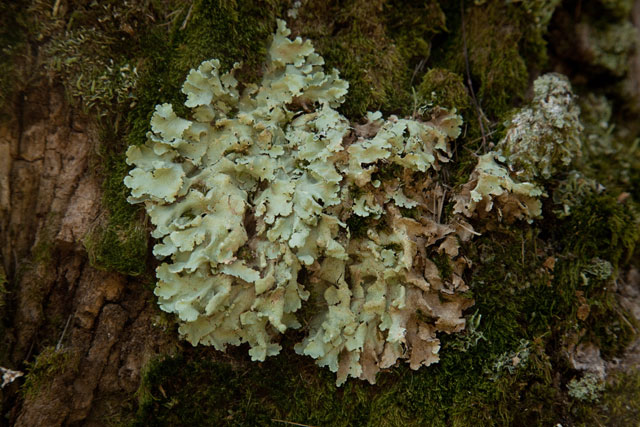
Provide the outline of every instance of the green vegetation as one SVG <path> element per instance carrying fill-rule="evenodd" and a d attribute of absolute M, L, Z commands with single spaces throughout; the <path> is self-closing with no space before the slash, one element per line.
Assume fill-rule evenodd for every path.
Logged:
<path fill-rule="evenodd" d="M 446 108 L 455 108 L 462 114 L 474 112 L 470 110 L 471 104 L 470 96 L 461 76 L 446 69 L 438 68 L 432 68 L 424 76 L 418 90 L 418 94 L 428 103 Z"/>
<path fill-rule="evenodd" d="M 417 85 L 425 63 L 429 59 L 433 37 L 446 30 L 444 13 L 437 1 L 417 1 L 351 0 L 344 2 L 332 0 L 327 2 L 310 2 L 298 10 L 298 19 L 291 23 L 292 28 L 303 36 L 313 40 L 318 52 L 325 58 L 328 69 L 339 68 L 342 77 L 350 83 L 349 93 L 340 111 L 348 117 L 354 118 L 364 115 L 366 111 L 374 111 L 378 109 L 403 115 L 411 114 L 413 107 L 412 87 Z"/>
<path fill-rule="evenodd" d="M 25 47 L 26 29 L 24 11 L 22 11 L 20 5 L 16 3 L 2 2 L 0 5 L 0 53 L 2 56 L 0 59 L 0 117 L 4 117 L 9 107 L 10 102 L 16 89 L 16 82 L 22 80 L 16 71 L 17 66 L 17 62 L 20 62 L 20 55 L 24 53 Z"/>
<path fill-rule="evenodd" d="M 70 356 L 71 355 L 63 350 L 57 350 L 53 347 L 45 347 L 38 355 L 33 362 L 27 363 L 27 372 L 24 383 L 22 386 L 22 391 L 25 396 L 36 394 L 40 388 L 45 386 L 66 369 Z"/>
<path fill-rule="evenodd" d="M 599 398 L 597 404 L 581 405 L 575 405 L 576 419 L 576 425 L 585 426 L 597 425 L 610 426 L 632 426 L 637 424 L 638 419 L 640 419 L 640 370 L 636 368 L 625 372 L 618 372 L 611 376 L 603 392 Z"/>
<path fill-rule="evenodd" d="M 136 276 L 142 274 L 146 269 L 146 265 L 148 238 L 148 232 L 142 221 L 143 216 L 139 208 L 127 203 L 128 189 L 123 185 L 123 180 L 129 170 L 125 162 L 123 153 L 116 153 L 103 144 L 99 167 L 103 178 L 103 205 L 107 207 L 108 211 L 106 218 L 98 223 L 84 238 L 83 242 L 92 265 L 98 268 Z"/>

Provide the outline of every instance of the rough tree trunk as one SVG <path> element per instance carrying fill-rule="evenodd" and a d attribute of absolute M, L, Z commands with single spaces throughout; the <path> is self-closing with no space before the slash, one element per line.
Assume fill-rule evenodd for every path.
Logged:
<path fill-rule="evenodd" d="M 89 164 L 97 145 L 95 129 L 88 118 L 70 106 L 62 88 L 44 84 L 26 89 L 12 120 L 0 125 L 2 160 L 2 257 L 7 275 L 15 281 L 12 300 L 16 305 L 9 308 L 15 327 L 6 332 L 3 345 L 8 346 L 10 362 L 17 367 L 34 356 L 34 350 L 45 336 L 60 334 L 56 347 L 64 352 L 62 373 L 49 378 L 50 382 L 40 392 L 26 395 L 20 413 L 11 414 L 17 425 L 28 426 L 82 423 L 101 425 L 103 417 L 119 412 L 120 407 L 137 390 L 143 365 L 163 348 L 169 339 L 152 326 L 156 309 L 152 293 L 138 282 L 121 274 L 97 270 L 90 265 L 82 241 L 83 237 L 101 214 L 101 185 Z"/>

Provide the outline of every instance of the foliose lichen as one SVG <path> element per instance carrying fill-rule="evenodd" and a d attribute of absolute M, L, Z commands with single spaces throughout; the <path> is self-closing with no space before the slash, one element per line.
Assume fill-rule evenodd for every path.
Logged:
<path fill-rule="evenodd" d="M 605 388 L 605 384 L 604 380 L 594 373 L 587 373 L 580 379 L 576 378 L 572 379 L 567 385 L 568 392 L 569 396 L 575 399 L 592 402 L 597 401 Z"/>
<path fill-rule="evenodd" d="M 170 104 L 157 105 L 146 145 L 129 147 L 126 161 L 134 167 L 124 181 L 131 190 L 130 203 L 144 203 L 155 229 L 152 236 L 160 241 L 154 248 L 155 256 L 171 260 L 158 266 L 156 291 L 161 309 L 178 314 L 181 321 L 180 332 L 190 343 L 211 345 L 220 350 L 247 342 L 252 360 L 262 360 L 281 351 L 276 335 L 302 326 L 296 314 L 311 295 L 320 295 L 319 310 L 308 322 L 306 337 L 294 347 L 298 353 L 308 355 L 337 373 L 338 385 L 351 376 L 375 382 L 377 372 L 406 358 L 413 370 L 438 361 L 439 341 L 436 333 L 461 331 L 466 324 L 461 312 L 473 304 L 461 275 L 470 262 L 460 253 L 459 244 L 474 235 L 473 228 L 458 214 L 449 222 L 441 221 L 446 191 L 437 179 L 441 164 L 451 160 L 450 141 L 460 134 L 461 117 L 452 112 L 435 107 L 425 120 L 383 119 L 381 113 L 368 113 L 365 124 L 352 124 L 336 110 L 347 94 L 348 84 L 334 71 L 325 73 L 322 60 L 309 41 L 291 40 L 284 21 L 280 21 L 270 47 L 261 85 L 245 85 L 241 91 L 232 71 L 221 73 L 218 60 L 206 61 L 189 73 L 182 90 L 187 97 L 185 105 L 193 110 L 191 120 L 178 117 Z M 362 232 L 356 234 L 348 225 L 353 218 L 364 224 Z M 440 257 L 447 257 L 447 275 L 437 267 Z M 515 184 L 503 192 L 518 191 Z"/>
<path fill-rule="evenodd" d="M 475 214 L 483 219 L 497 205 L 496 211 L 499 220 L 509 223 L 517 219 L 525 219 L 530 222 L 541 215 L 542 205 L 539 197 L 546 195 L 542 187 L 530 182 L 520 182 L 517 178 L 513 178 L 509 169 L 504 163 L 507 159 L 498 152 L 491 151 L 479 157 L 478 162 L 470 177 L 468 183 L 463 186 L 459 194 L 454 197 L 456 201 L 454 212 L 463 214 L 470 217 Z"/>
<path fill-rule="evenodd" d="M 498 142 L 495 149 L 480 156 L 469 180 L 454 197 L 455 203 L 454 212 L 469 216 L 476 215 L 482 218 L 494 209 L 494 202 L 498 201 L 497 216 L 500 221 L 512 222 L 521 219 L 529 221 L 541 216 L 542 208 L 540 198 L 548 196 L 542 186 L 536 182 L 550 177 L 561 169 L 569 166 L 581 155 L 583 126 L 580 120 L 580 109 L 576 102 L 567 77 L 556 73 L 542 75 L 534 81 L 534 98 L 529 105 L 517 111 L 507 124 L 506 136 Z M 564 189 L 555 193 L 555 202 L 563 204 L 563 212 L 569 213 L 572 202 Z M 578 184 L 567 181 L 568 188 Z"/>

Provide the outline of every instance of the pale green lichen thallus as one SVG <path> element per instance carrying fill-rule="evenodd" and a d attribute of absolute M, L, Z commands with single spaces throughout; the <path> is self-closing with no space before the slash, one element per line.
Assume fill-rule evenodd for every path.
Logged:
<path fill-rule="evenodd" d="M 192 112 L 189 119 L 178 118 L 170 104 L 157 105 L 146 145 L 129 147 L 126 161 L 134 167 L 124 181 L 131 190 L 130 203 L 143 203 L 154 227 L 155 256 L 165 261 L 157 268 L 156 293 L 161 309 L 179 315 L 181 333 L 192 345 L 205 344 L 223 351 L 227 345 L 249 344 L 251 359 L 260 361 L 282 350 L 277 337 L 285 331 L 302 327 L 299 312 L 304 303 L 317 305 L 303 328 L 306 336 L 294 349 L 336 372 L 338 385 L 351 376 L 375 382 L 377 372 L 406 359 L 413 369 L 439 361 L 439 333 L 453 333 L 465 328 L 463 310 L 473 304 L 461 275 L 469 263 L 458 246 L 478 233 L 457 213 L 445 222 L 442 211 L 445 192 L 437 177 L 442 164 L 451 161 L 451 143 L 460 133 L 461 117 L 454 112 L 437 108 L 425 119 L 382 118 L 381 112 L 369 113 L 365 124 L 352 124 L 337 111 L 350 85 L 339 77 L 338 70 L 324 71 L 324 62 L 308 41 L 288 39 L 290 32 L 280 20 L 269 49 L 261 84 L 239 86 L 233 70 L 221 74 L 218 60 L 206 61 L 190 72 L 182 88 Z M 519 209 L 506 209 L 504 215 L 530 219 L 541 214 L 538 198 L 543 191 L 534 184 L 513 182 L 496 153 L 483 157 L 467 190 L 457 196 L 457 210 L 470 217 L 481 202 L 486 211 L 513 202 Z M 432 257 L 446 255 L 452 272 L 443 277 Z M 350 224 L 362 224 L 358 233 Z"/>

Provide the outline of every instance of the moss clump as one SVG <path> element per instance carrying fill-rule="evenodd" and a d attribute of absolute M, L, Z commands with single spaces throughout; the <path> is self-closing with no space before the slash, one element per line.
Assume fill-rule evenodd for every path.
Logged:
<path fill-rule="evenodd" d="M 20 81 L 21 77 L 16 72 L 16 64 L 19 60 L 20 53 L 24 51 L 25 46 L 26 20 L 21 7 L 18 3 L 4 2 L 0 5 L 0 52 L 2 56 L 0 60 L 0 114 L 4 115 L 7 111 L 9 107 L 9 103 L 16 88 L 16 81 Z"/>
<path fill-rule="evenodd" d="M 629 206 L 619 203 L 612 195 L 595 193 L 584 197 L 582 204 L 575 206 L 572 214 L 564 221 L 560 223 L 558 231 L 563 238 L 557 240 L 563 244 L 566 251 L 581 258 L 586 264 L 596 257 L 609 261 L 616 271 L 619 264 L 628 261 L 634 250 L 640 236 L 640 230 L 638 226 L 638 219 Z"/>
<path fill-rule="evenodd" d="M 418 95 L 429 103 L 447 108 L 455 108 L 462 113 L 468 112 L 471 106 L 470 97 L 461 75 L 457 74 L 445 69 L 439 68 L 432 68 L 424 76 L 418 90 Z"/>
<path fill-rule="evenodd" d="M 637 204 L 640 200 L 640 142 L 637 130 L 633 132 L 634 122 L 623 116 L 616 117 L 613 113 L 614 102 L 603 95 L 589 93 L 579 98 L 581 113 L 580 119 L 584 125 L 583 140 L 584 158 L 580 165 L 580 169 L 588 176 L 604 186 L 613 194 L 618 195 L 627 191 Z M 618 167 L 610 167 L 613 162 Z"/>
<path fill-rule="evenodd" d="M 88 253 L 91 265 L 97 268 L 109 271 L 116 271 L 124 274 L 136 276 L 142 274 L 146 268 L 146 263 L 148 234 L 147 230 L 134 223 L 125 226 L 121 226 L 111 223 L 104 227 L 98 227 L 94 229 L 85 237 L 83 242 Z"/>
<path fill-rule="evenodd" d="M 70 354 L 62 350 L 56 350 L 55 347 L 47 347 L 31 362 L 27 363 L 27 372 L 24 383 L 22 386 L 22 391 L 25 396 L 31 396 L 36 394 L 44 386 L 67 369 L 70 358 Z"/>
<path fill-rule="evenodd" d="M 445 280 L 451 280 L 453 273 L 453 268 L 451 264 L 450 259 L 445 253 L 435 253 L 431 258 L 438 270 L 440 277 Z"/>
<path fill-rule="evenodd" d="M 389 112 L 396 112 L 405 115 L 410 113 L 413 103 L 411 86 L 417 84 L 416 78 L 430 54 L 432 37 L 446 29 L 444 15 L 437 1 L 422 2 L 416 1 L 407 2 L 352 0 L 344 2 L 333 1 L 305 4 L 298 12 L 298 19 L 291 22 L 292 29 L 306 38 L 313 40 L 318 51 L 325 59 L 327 68 L 339 68 L 342 77 L 350 83 L 349 93 L 340 111 L 348 117 L 363 116 L 367 110 L 373 111 L 379 109 Z"/>
<path fill-rule="evenodd" d="M 594 194 L 584 198 L 581 204 L 573 208 L 571 215 L 559 222 L 554 228 L 558 234 L 556 237 L 564 257 L 556 266 L 556 273 L 562 286 L 570 293 L 583 292 L 589 309 L 588 317 L 582 319 L 581 324 L 585 334 L 583 339 L 592 341 L 599 347 L 605 359 L 621 355 L 636 335 L 637 326 L 631 317 L 620 306 L 615 296 L 611 282 L 611 273 L 616 274 L 620 267 L 628 262 L 640 238 L 640 231 L 637 218 L 630 209 L 608 194 Z M 573 308 L 577 315 L 578 303 Z M 603 275 L 603 268 L 608 271 Z"/>
<path fill-rule="evenodd" d="M 636 368 L 626 372 L 622 371 L 611 374 L 597 402 L 584 404 L 574 403 L 571 409 L 577 425 L 582 426 L 600 425 L 607 426 L 629 426 L 636 425 L 640 415 L 640 370 Z"/>
<path fill-rule="evenodd" d="M 452 35 L 434 50 L 434 65 L 447 69 L 459 75 L 466 75 L 465 54 L 469 64 L 469 69 L 479 105 L 490 119 L 500 118 L 514 103 L 523 99 L 528 86 L 529 72 L 543 67 L 546 61 L 546 43 L 543 38 L 548 20 L 557 2 L 544 6 L 542 2 L 525 2 L 527 7 L 523 7 L 519 2 L 505 2 L 501 0 L 490 0 L 476 6 L 465 6 L 463 21 L 461 17 L 460 3 L 456 2 L 448 3 L 445 9 L 448 25 Z"/>
<path fill-rule="evenodd" d="M 145 271 L 146 265 L 148 242 L 148 233 L 142 221 L 142 214 L 140 208 L 130 205 L 126 200 L 128 192 L 122 181 L 128 170 L 123 154 L 103 143 L 100 155 L 100 167 L 99 172 L 102 176 L 103 204 L 107 210 L 103 218 L 85 236 L 83 242 L 91 263 L 94 267 L 109 271 L 114 271 L 130 275 L 140 275 Z M 113 132 L 109 138 L 107 131 L 110 129 L 105 127 L 102 137 L 103 141 L 107 141 L 114 137 Z"/>
<path fill-rule="evenodd" d="M 270 359 L 259 367 L 251 365 L 239 370 L 226 363 L 213 361 L 202 352 L 190 351 L 186 355 L 154 361 L 147 370 L 143 383 L 144 397 L 134 426 L 201 425 L 211 423 L 233 426 L 282 425 L 282 421 L 297 422 L 313 425 L 366 425 L 370 417 L 369 395 L 365 387 L 348 384 L 342 389 L 337 388 L 331 375 L 317 368 L 309 367 L 300 372 L 299 358 L 291 353 L 275 361 Z"/>

